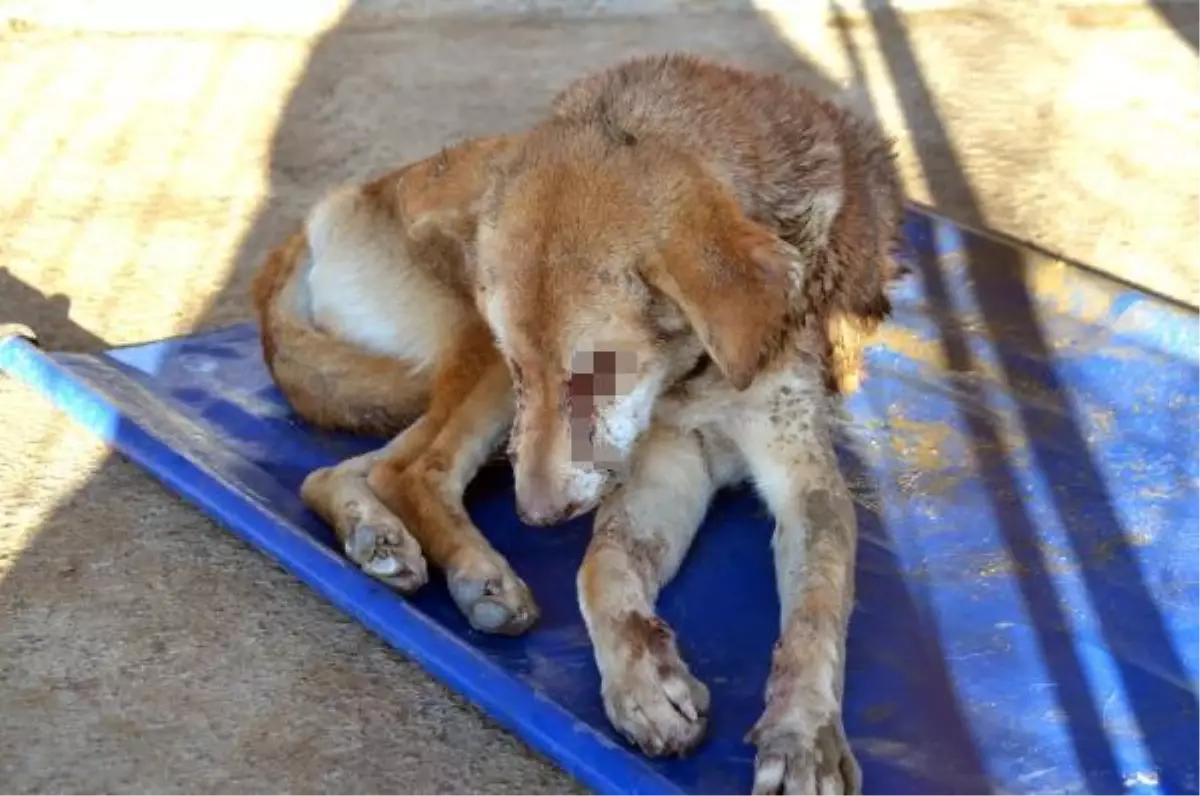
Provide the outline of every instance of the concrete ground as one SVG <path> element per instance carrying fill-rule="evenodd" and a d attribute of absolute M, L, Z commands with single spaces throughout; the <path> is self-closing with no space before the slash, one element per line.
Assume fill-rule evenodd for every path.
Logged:
<path fill-rule="evenodd" d="M 217 0 L 194 4 L 69 0 L 0 0 L 0 319 L 33 325 L 48 348 L 96 349 L 248 318 L 247 284 L 260 258 L 326 186 L 428 153 L 450 138 L 527 125 L 566 80 L 630 54 L 685 48 L 781 71 L 830 90 L 845 90 L 898 136 L 910 195 L 964 221 L 990 226 L 1194 305 L 1200 300 L 1196 3 L 905 0 L 832 3 L 734 0 L 437 0 L 294 0 L 288 4 Z M 579 790 L 576 784 L 278 569 L 121 458 L 110 454 L 21 385 L 0 379 L 0 789 L 9 792 L 555 792 Z"/>

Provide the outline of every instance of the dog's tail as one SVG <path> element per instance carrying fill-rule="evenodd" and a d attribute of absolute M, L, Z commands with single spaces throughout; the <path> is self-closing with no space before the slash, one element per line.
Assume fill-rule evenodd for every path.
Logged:
<path fill-rule="evenodd" d="M 384 436 L 394 434 L 417 418 L 426 409 L 430 391 L 429 377 L 399 359 L 366 351 L 318 328 L 311 319 L 311 298 L 306 278 L 310 249 L 303 227 L 269 254 L 252 285 L 252 297 L 257 316 L 264 359 L 272 376 L 294 410 L 306 420 L 323 429 Z"/>

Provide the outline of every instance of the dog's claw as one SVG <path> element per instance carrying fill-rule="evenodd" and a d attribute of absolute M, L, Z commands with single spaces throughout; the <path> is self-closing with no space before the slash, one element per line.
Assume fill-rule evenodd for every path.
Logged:
<path fill-rule="evenodd" d="M 426 562 L 417 543 L 396 522 L 395 527 L 380 526 L 360 522 L 351 528 L 344 542 L 344 550 L 348 558 L 356 563 L 366 573 L 405 594 L 413 593 L 427 582 L 428 574 Z"/>
<path fill-rule="evenodd" d="M 750 735 L 757 748 L 753 794 L 807 794 L 836 795 L 861 793 L 861 771 L 845 736 L 840 717 L 836 717 L 812 735 L 808 728 L 792 727 L 786 722 L 760 721 Z"/>
<path fill-rule="evenodd" d="M 706 727 L 710 696 L 707 687 L 692 675 L 672 645 L 654 650 L 649 650 L 606 678 L 603 685 L 603 695 L 606 712 L 611 722 L 628 740 L 650 756 L 670 754 L 684 755 L 702 740 Z"/>

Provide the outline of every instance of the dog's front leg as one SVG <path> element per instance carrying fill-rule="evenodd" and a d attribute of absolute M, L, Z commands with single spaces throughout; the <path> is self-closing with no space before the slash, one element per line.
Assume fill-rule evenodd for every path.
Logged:
<path fill-rule="evenodd" d="M 766 691 L 766 709 L 749 735 L 757 750 L 754 793 L 858 793 L 861 787 L 861 773 L 843 732 L 842 699 L 847 626 L 853 600 L 857 523 L 852 500 L 838 467 L 827 419 L 830 412 L 814 381 L 784 386 L 766 411 L 749 413 L 740 440 L 757 487 L 775 515 L 776 529 L 772 543 L 781 609 L 781 633 L 773 654 L 773 664 Z"/>
<path fill-rule="evenodd" d="M 704 734 L 709 700 L 708 689 L 692 675 L 679 654 L 672 630 L 654 613 L 658 591 L 673 577 L 694 538 L 713 493 L 730 476 L 728 458 L 715 443 L 704 445 L 699 434 L 654 426 L 640 444 L 630 475 L 598 509 L 593 536 L 577 579 L 582 613 L 594 647 L 606 713 L 615 727 L 648 755 L 681 754 L 696 745 Z"/>

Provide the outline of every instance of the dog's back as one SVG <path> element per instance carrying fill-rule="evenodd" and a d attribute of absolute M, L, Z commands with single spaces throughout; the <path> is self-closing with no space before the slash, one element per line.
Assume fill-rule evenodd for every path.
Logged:
<path fill-rule="evenodd" d="M 715 178 L 731 189 L 747 216 L 771 228 L 808 258 L 808 265 L 800 300 L 793 302 L 798 324 L 806 328 L 828 363 L 829 387 L 849 392 L 858 384 L 863 341 L 891 311 L 886 286 L 899 272 L 891 253 L 900 233 L 903 197 L 892 141 L 872 124 L 835 104 L 775 75 L 746 71 L 683 54 L 636 59 L 568 85 L 553 101 L 553 116 L 567 123 L 601 125 L 616 142 L 631 145 L 646 137 L 668 142 L 695 155 Z"/>

